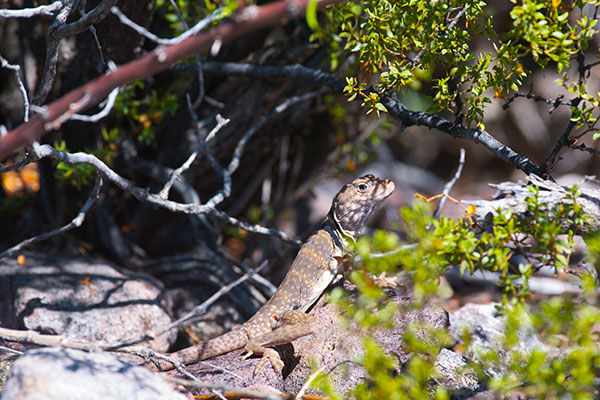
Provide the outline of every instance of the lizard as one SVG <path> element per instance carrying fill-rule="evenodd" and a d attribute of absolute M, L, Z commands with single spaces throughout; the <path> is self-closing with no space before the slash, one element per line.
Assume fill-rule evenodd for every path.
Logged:
<path fill-rule="evenodd" d="M 264 355 L 254 371 L 255 375 L 267 359 L 278 374 L 284 366 L 278 353 L 271 347 L 289 342 L 312 333 L 317 327 L 314 318 L 306 313 L 327 288 L 342 276 L 344 251 L 350 241 L 354 241 L 360 233 L 368 219 L 391 194 L 396 187 L 392 181 L 369 174 L 344 185 L 334 198 L 331 207 L 320 228 L 307 239 L 298 252 L 281 284 L 273 295 L 249 320 L 225 334 L 193 346 L 171 353 L 169 358 L 179 363 L 187 364 L 207 359 L 243 348 L 247 351 L 244 359 L 254 354 Z M 176 368 L 173 363 L 162 359 L 145 361 L 142 365 L 154 371 L 164 371 Z"/>

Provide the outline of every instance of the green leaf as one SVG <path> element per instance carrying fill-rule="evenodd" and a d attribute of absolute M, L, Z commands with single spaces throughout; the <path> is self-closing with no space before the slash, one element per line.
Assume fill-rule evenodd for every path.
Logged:
<path fill-rule="evenodd" d="M 317 17 L 317 8 L 319 0 L 309 0 L 306 10 L 306 20 L 308 25 L 313 31 L 318 32 L 320 31 L 320 28 Z"/>

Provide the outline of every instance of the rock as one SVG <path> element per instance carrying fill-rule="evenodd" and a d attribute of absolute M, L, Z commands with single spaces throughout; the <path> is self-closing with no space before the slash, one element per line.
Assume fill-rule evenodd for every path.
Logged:
<path fill-rule="evenodd" d="M 344 329 L 340 324 L 339 310 L 334 306 L 328 303 L 322 298 L 310 312 L 317 320 L 318 330 L 312 335 L 304 337 L 294 341 L 295 354 L 291 357 L 286 352 L 286 365 L 285 392 L 290 393 L 298 392 L 312 371 L 311 362 L 327 371 L 334 370 L 329 374 L 338 391 L 342 393 L 347 392 L 363 381 L 367 376 L 366 372 L 363 367 L 353 362 L 345 363 L 343 368 L 333 368 L 345 361 L 357 360 L 363 353 L 363 340 L 364 333 L 359 329 Z M 394 315 L 393 326 L 390 330 L 382 328 L 375 331 L 374 337 L 387 353 L 394 354 L 399 363 L 398 371 L 402 364 L 409 360 L 410 355 L 403 350 L 404 343 L 402 337 L 409 324 L 416 323 L 439 329 L 445 329 L 448 325 L 448 314 L 438 306 L 428 306 L 419 310 L 412 310 L 402 311 L 407 307 L 407 302 L 398 298 L 393 298 L 389 301 L 396 301 L 401 309 Z"/>
<path fill-rule="evenodd" d="M 481 388 L 475 372 L 471 369 L 467 368 L 467 363 L 464 357 L 448 349 L 441 349 L 435 362 L 434 367 L 438 376 L 435 380 L 439 384 L 446 389 L 452 392 L 452 398 L 457 399 L 461 399 L 466 398 Z"/>
<path fill-rule="evenodd" d="M 482 354 L 490 350 L 499 352 L 501 359 L 507 362 L 510 355 L 502 348 L 505 335 L 505 317 L 497 315 L 500 303 L 476 304 L 471 304 L 466 305 L 450 314 L 450 332 L 454 339 L 462 343 L 462 335 L 465 330 L 472 336 L 468 347 L 465 352 L 465 356 L 477 363 L 484 361 Z M 543 344 L 531 326 L 531 321 L 522 321 L 518 332 L 519 342 L 510 350 L 526 354 L 537 348 L 544 348 Z M 502 375 L 505 369 L 501 362 L 487 369 L 486 373 L 493 377 L 498 377 Z"/>
<path fill-rule="evenodd" d="M 0 396 L 0 400 L 18 399 L 23 400 L 85 400 L 141 399 L 148 400 L 186 400 L 185 396 L 172 390 L 161 377 L 147 370 L 124 361 L 109 353 L 90 353 L 78 350 L 59 348 L 43 348 L 29 351 L 18 359 L 10 371 L 4 390 Z"/>
<path fill-rule="evenodd" d="M 122 270 L 108 261 L 78 256 L 49 256 L 26 252 L 26 265 L 18 265 L 15 259 L 6 258 L 0 261 L 0 279 L 2 286 L 0 293 L 0 321 L 5 328 L 26 329 L 51 334 L 62 334 L 72 339 L 94 342 L 112 342 L 143 337 L 145 333 L 158 331 L 168 325 L 171 319 L 159 302 L 162 286 L 160 282 L 145 274 Z M 144 344 L 159 352 L 166 352 L 175 339 L 176 331 L 172 331 Z M 89 286 L 84 283 L 89 279 Z"/>
<path fill-rule="evenodd" d="M 359 329 L 344 329 L 340 324 L 340 312 L 336 307 L 329 304 L 323 296 L 309 313 L 316 319 L 318 328 L 315 333 L 296 340 L 292 343 L 276 347 L 285 363 L 283 374 L 276 374 L 269 362 L 265 363 L 255 378 L 252 374 L 261 357 L 255 357 L 245 360 L 241 358 L 244 351 L 240 350 L 207 360 L 203 362 L 187 366 L 188 370 L 201 381 L 216 383 L 223 383 L 236 387 L 245 387 L 257 385 L 267 385 L 273 389 L 287 393 L 298 393 L 311 373 L 312 363 L 329 371 L 337 390 L 342 393 L 349 391 L 368 377 L 363 367 L 355 363 L 346 361 L 354 361 L 363 354 L 363 332 Z M 443 330 L 448 327 L 448 314 L 438 306 L 429 306 L 419 310 L 404 310 L 409 303 L 398 298 L 391 298 L 390 301 L 396 301 L 401 309 L 395 314 L 392 328 L 375 330 L 374 337 L 389 354 L 394 354 L 398 362 L 397 368 L 399 372 L 403 363 L 409 360 L 410 355 L 403 350 L 402 336 L 409 324 L 418 323 Z M 166 374 L 183 378 L 178 371 L 170 371 Z M 207 394 L 205 390 L 193 390 L 193 394 Z M 344 367 L 332 369 L 342 363 Z M 310 388 L 306 393 L 316 393 Z M 214 367 L 225 368 L 226 372 Z"/>

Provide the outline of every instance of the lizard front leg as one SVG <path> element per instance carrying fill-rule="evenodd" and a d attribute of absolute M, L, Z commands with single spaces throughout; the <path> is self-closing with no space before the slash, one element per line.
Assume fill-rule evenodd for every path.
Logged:
<path fill-rule="evenodd" d="M 299 338 L 313 333 L 316 328 L 316 322 L 313 317 L 298 310 L 289 310 L 280 317 L 272 316 L 274 326 L 272 331 L 249 339 L 244 349 L 248 352 L 244 357 L 244 359 L 249 357 L 254 354 L 263 355 L 263 357 L 253 372 L 255 376 L 268 359 L 277 373 L 281 373 L 284 364 L 279 355 L 274 349 L 267 347 L 288 343 Z"/>

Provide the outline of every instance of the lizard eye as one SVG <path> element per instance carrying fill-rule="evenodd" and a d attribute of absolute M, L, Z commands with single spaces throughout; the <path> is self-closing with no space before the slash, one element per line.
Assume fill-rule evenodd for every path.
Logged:
<path fill-rule="evenodd" d="M 364 183 L 360 183 L 357 187 L 360 192 L 362 192 L 366 191 L 367 187 L 368 186 Z"/>

